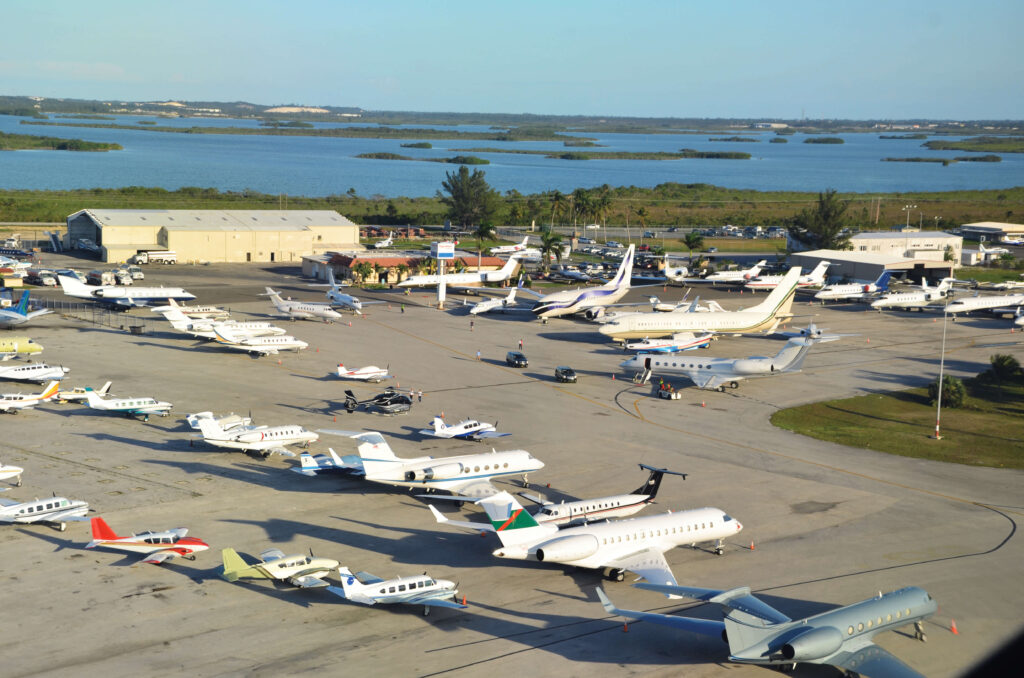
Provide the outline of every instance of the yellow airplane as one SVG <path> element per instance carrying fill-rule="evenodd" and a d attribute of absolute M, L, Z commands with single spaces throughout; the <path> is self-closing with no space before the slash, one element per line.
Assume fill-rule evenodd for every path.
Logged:
<path fill-rule="evenodd" d="M 0 338 L 0 359 L 5 361 L 20 355 L 27 355 L 39 353 L 43 351 L 43 347 L 28 337 L 14 337 Z"/>

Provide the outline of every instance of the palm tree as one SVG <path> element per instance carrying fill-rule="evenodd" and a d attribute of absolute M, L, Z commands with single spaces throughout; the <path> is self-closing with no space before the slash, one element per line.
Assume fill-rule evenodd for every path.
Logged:
<path fill-rule="evenodd" d="M 369 276 L 373 273 L 373 267 L 368 261 L 362 261 L 356 263 L 352 268 L 353 272 L 358 275 L 361 283 L 364 284 Z"/>
<path fill-rule="evenodd" d="M 478 247 L 478 266 L 477 270 L 479 271 L 481 267 L 482 257 L 482 245 L 484 240 L 492 240 L 497 238 L 497 234 L 492 224 L 485 222 L 476 227 L 472 234 L 477 241 Z"/>
<path fill-rule="evenodd" d="M 577 223 L 577 215 L 585 218 L 593 209 L 593 202 L 589 193 L 586 189 L 579 188 L 574 191 L 572 195 L 573 207 L 573 237 L 575 238 L 579 236 L 576 229 Z"/>
<path fill-rule="evenodd" d="M 397 272 L 398 282 L 400 282 L 408 277 L 410 269 L 409 265 L 405 263 L 400 263 L 395 267 Z"/>
<path fill-rule="evenodd" d="M 562 235 L 549 230 L 541 234 L 541 244 L 540 248 L 542 256 L 542 265 L 545 272 L 549 271 L 550 265 L 550 255 L 553 253 L 560 264 L 562 253 Z"/>
<path fill-rule="evenodd" d="M 684 238 L 684 245 L 689 249 L 689 257 L 692 262 L 693 251 L 703 249 L 704 245 L 704 239 L 702 235 L 695 231 L 691 230 Z"/>
<path fill-rule="evenodd" d="M 554 219 L 556 212 L 560 211 L 564 205 L 565 196 L 560 191 L 554 190 L 551 194 L 551 221 L 550 228 L 553 228 Z"/>

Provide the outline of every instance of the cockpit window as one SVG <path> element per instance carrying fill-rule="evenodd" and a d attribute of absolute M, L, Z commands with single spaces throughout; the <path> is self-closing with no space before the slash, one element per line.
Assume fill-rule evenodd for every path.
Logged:
<path fill-rule="evenodd" d="M 731 516 L 730 516 L 727 514 L 723 514 L 722 519 L 723 517 L 723 521 L 727 522 L 732 520 Z"/>

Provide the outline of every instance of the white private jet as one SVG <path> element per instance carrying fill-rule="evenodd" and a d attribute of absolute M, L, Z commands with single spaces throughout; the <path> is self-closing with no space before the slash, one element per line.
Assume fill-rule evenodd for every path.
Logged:
<path fill-rule="evenodd" d="M 274 306 L 278 311 L 293 320 L 301 319 L 310 320 L 317 319 L 330 322 L 342 318 L 341 314 L 331 308 L 329 303 L 315 302 L 306 302 L 282 299 L 279 293 L 267 286 L 265 296 L 269 296 Z"/>
<path fill-rule="evenodd" d="M 232 413 L 218 417 L 211 411 L 203 411 L 192 414 L 186 415 L 186 421 L 193 430 L 200 430 L 199 422 L 204 419 L 208 419 L 213 421 L 225 431 L 240 427 L 247 427 L 252 425 L 252 418 L 249 416 L 244 416 Z"/>
<path fill-rule="evenodd" d="M 187 536 L 188 528 L 176 528 L 158 532 L 146 531 L 128 536 L 118 536 L 101 517 L 91 518 L 92 539 L 85 547 L 87 549 L 102 547 L 144 554 L 140 562 L 159 564 L 180 556 L 195 561 L 195 554 L 209 549 L 209 545 L 200 539 Z"/>
<path fill-rule="evenodd" d="M 810 274 L 800 276 L 796 287 L 800 288 L 825 285 L 825 272 L 832 262 L 824 261 L 820 261 Z M 770 276 L 759 276 L 747 282 L 744 286 L 745 289 L 755 290 L 770 290 L 775 288 L 782 280 L 784 276 L 780 275 L 772 275 Z"/>
<path fill-rule="evenodd" d="M 830 300 L 863 300 L 888 290 L 889 282 L 891 278 L 891 271 L 885 269 L 873 283 L 856 283 L 827 285 L 816 293 L 814 298 L 823 302 Z"/>
<path fill-rule="evenodd" d="M 508 295 L 503 298 L 497 298 L 484 300 L 477 303 L 472 306 L 468 312 L 472 315 L 477 315 L 497 310 L 503 311 L 515 306 L 515 297 L 518 291 L 522 289 L 523 285 L 523 280 L 521 275 L 517 286 L 509 291 Z"/>
<path fill-rule="evenodd" d="M 128 288 L 116 285 L 89 286 L 78 280 L 59 274 L 58 280 L 65 295 L 77 298 L 91 299 L 105 305 L 121 308 L 126 308 L 146 306 L 156 303 L 166 304 L 171 299 L 178 301 L 184 301 L 195 299 L 194 295 L 179 287 L 134 287 Z"/>
<path fill-rule="evenodd" d="M 45 308 L 33 311 L 29 309 L 29 300 L 30 294 L 29 290 L 25 290 L 22 294 L 17 304 L 8 308 L 0 309 L 0 328 L 10 328 L 15 326 L 22 325 L 35 318 L 44 315 L 52 313 L 52 310 Z"/>
<path fill-rule="evenodd" d="M 687 279 L 686 282 L 701 282 L 742 284 L 757 277 L 760 273 L 761 269 L 767 264 L 767 260 L 760 260 L 753 266 L 747 269 L 731 271 L 718 271 L 703 278 Z"/>
<path fill-rule="evenodd" d="M 362 315 L 362 310 L 364 305 L 385 303 L 382 301 L 362 301 L 353 295 L 343 292 L 334 277 L 333 270 L 329 268 L 327 271 L 330 288 L 326 293 L 331 305 L 338 308 L 345 308 L 350 310 L 357 314 Z"/>
<path fill-rule="evenodd" d="M 1024 294 L 1015 294 L 1013 295 L 999 295 L 983 296 L 977 295 L 973 297 L 960 298 L 947 304 L 945 308 L 945 312 L 954 316 L 959 313 L 967 313 L 979 310 L 990 310 L 994 313 L 1014 313 L 1016 309 L 1024 304 Z"/>
<path fill-rule="evenodd" d="M 31 409 L 40 403 L 50 400 L 57 396 L 59 388 L 59 381 L 50 381 L 39 394 L 26 394 L 16 393 L 0 394 L 0 412 L 11 413 L 16 413 L 21 410 Z"/>
<path fill-rule="evenodd" d="M 431 510 L 437 522 L 477 532 L 494 531 L 503 546 L 492 553 L 495 557 L 563 564 L 589 569 L 608 568 L 613 579 L 622 581 L 626 569 L 653 583 L 675 584 L 676 580 L 664 556 L 665 551 L 678 546 L 713 542 L 715 552 L 720 555 L 724 552 L 723 540 L 738 534 L 742 527 L 740 523 L 719 509 L 707 508 L 670 512 L 659 515 L 615 521 L 605 521 L 560 529 L 554 524 L 541 525 L 507 491 L 476 501 L 486 511 L 491 524 L 450 521 L 432 506 Z"/>
<path fill-rule="evenodd" d="M 168 415 L 174 404 L 164 401 L 158 401 L 151 397 L 119 398 L 104 399 L 95 391 L 89 391 L 85 393 L 87 406 L 93 410 L 120 412 L 127 416 L 140 418 L 144 421 L 148 421 L 150 415 L 154 414 L 164 417 Z"/>
<path fill-rule="evenodd" d="M 714 335 L 710 333 L 681 332 L 673 335 L 669 338 L 659 339 L 653 339 L 645 338 L 639 341 L 625 342 L 625 350 L 649 353 L 675 353 L 702 348 L 708 348 Z"/>
<path fill-rule="evenodd" d="M 55 399 L 62 403 L 73 402 L 81 402 L 86 400 L 88 393 L 95 390 L 90 387 L 76 387 L 66 391 L 59 391 Z M 113 382 L 107 381 L 104 386 L 96 391 L 99 395 L 106 396 Z"/>
<path fill-rule="evenodd" d="M 444 285 L 452 287 L 463 285 L 503 282 L 510 279 L 515 269 L 519 264 L 519 258 L 515 253 L 499 271 L 484 271 L 457 273 L 444 273 Z M 441 281 L 441 276 L 437 274 L 428 274 L 411 276 L 398 284 L 398 287 L 431 287 L 439 285 Z"/>
<path fill-rule="evenodd" d="M 792 337 L 774 357 L 763 357 L 757 356 L 739 359 L 721 358 L 690 358 L 682 356 L 654 356 L 641 354 L 621 363 L 620 367 L 636 372 L 670 376 L 685 376 L 701 389 L 724 391 L 726 386 L 738 389 L 738 382 L 745 379 L 770 376 L 799 371 L 811 347 L 815 344 L 838 340 L 840 335 L 824 335 L 812 324 L 801 336 Z"/>
<path fill-rule="evenodd" d="M 489 255 L 510 254 L 522 251 L 526 249 L 528 244 L 529 237 L 527 234 L 520 243 L 511 245 L 502 246 L 498 246 L 490 248 Z"/>
<path fill-rule="evenodd" d="M 322 431 L 348 437 L 357 441 L 357 456 L 352 455 L 341 458 L 344 466 L 336 471 L 362 477 L 367 481 L 400 487 L 430 491 L 447 491 L 457 495 L 456 501 L 470 501 L 493 494 L 497 491 L 491 483 L 493 479 L 518 475 L 522 476 L 524 485 L 528 485 L 528 474 L 544 467 L 543 463 L 524 450 L 483 453 L 437 458 L 432 457 L 398 458 L 379 432 Z"/>
<path fill-rule="evenodd" d="M 57 525 L 60 531 L 65 531 L 67 521 L 85 521 L 89 519 L 84 516 L 90 510 L 87 502 L 54 496 L 46 499 L 37 499 L 27 502 L 18 502 L 4 499 L 0 499 L 0 522 L 7 523 L 28 524 L 40 522 Z"/>
<path fill-rule="evenodd" d="M 923 280 L 919 289 L 914 291 L 889 293 L 871 302 L 870 306 L 878 310 L 889 309 L 905 309 L 909 310 L 916 309 L 920 310 L 934 302 L 939 301 L 947 296 L 951 290 L 951 284 L 955 280 L 951 278 L 943 278 L 937 286 L 933 288 L 928 286 L 927 279 Z"/>
<path fill-rule="evenodd" d="M 286 449 L 285 445 L 301 445 L 305 447 L 319 439 L 319 435 L 298 425 L 268 426 L 236 425 L 226 430 L 219 425 L 216 419 L 200 417 L 197 421 L 203 440 L 213 446 L 239 450 L 260 452 L 265 458 L 275 453 L 295 457 L 294 453 Z"/>
<path fill-rule="evenodd" d="M 512 434 L 497 432 L 496 425 L 471 419 L 464 420 L 448 426 L 440 416 L 435 416 L 432 420 L 432 428 L 418 431 L 421 435 L 446 439 L 457 438 L 475 441 L 509 436 Z"/>
<path fill-rule="evenodd" d="M 996 254 L 1000 255 L 1004 254 L 1008 254 L 1011 252 L 1007 248 L 998 246 L 990 248 L 986 248 L 983 242 L 980 242 L 978 252 L 983 255 L 987 254 L 991 255 Z"/>
<path fill-rule="evenodd" d="M 257 578 L 287 581 L 296 587 L 305 588 L 327 587 L 328 583 L 323 578 L 340 566 L 339 562 L 333 559 L 310 556 L 296 555 L 288 556 L 278 549 L 268 549 L 260 554 L 260 562 L 250 565 L 245 562 L 234 549 L 226 548 L 222 550 L 223 571 L 221 576 L 229 582 L 234 582 L 242 578 Z"/>
<path fill-rule="evenodd" d="M 61 380 L 71 369 L 61 366 L 50 366 L 43 363 L 31 362 L 23 365 L 0 366 L 0 379 L 19 381 L 27 381 L 41 383 L 51 380 Z"/>
<path fill-rule="evenodd" d="M 363 381 L 373 383 L 378 383 L 386 379 L 392 378 L 387 368 L 380 368 L 374 365 L 351 369 L 346 368 L 343 363 L 339 363 L 335 374 L 341 379 L 350 380 Z"/>
<path fill-rule="evenodd" d="M 712 311 L 700 313 L 683 312 L 665 313 L 650 312 L 625 314 L 615 318 L 600 327 L 599 332 L 616 340 L 637 338 L 670 336 L 682 332 L 710 332 L 718 334 L 738 334 L 771 333 L 785 319 L 789 317 L 800 272 L 800 267 L 792 267 L 784 277 L 782 283 L 757 305 L 738 311 Z"/>
<path fill-rule="evenodd" d="M 172 299 L 168 306 L 155 307 L 150 309 L 164 316 L 175 330 L 189 334 L 195 337 L 216 340 L 216 335 L 213 327 L 222 327 L 232 334 L 256 337 L 267 336 L 280 336 L 286 334 L 285 330 L 265 321 L 243 321 L 207 319 L 190 319 Z"/>
<path fill-rule="evenodd" d="M 229 319 L 230 315 L 228 311 L 214 306 L 206 305 L 202 306 L 198 305 L 193 306 L 179 305 L 173 300 L 169 300 L 170 305 L 178 308 L 185 317 L 192 320 L 225 321 Z"/>
<path fill-rule="evenodd" d="M 4 464 L 0 461 L 0 480 L 6 480 L 12 478 L 16 478 L 16 482 L 15 485 L 19 487 L 22 485 L 22 476 L 24 469 L 20 467 L 12 465 Z"/>
<path fill-rule="evenodd" d="M 254 357 L 266 355 L 275 355 L 284 350 L 291 350 L 297 352 L 308 347 L 308 343 L 288 335 L 274 336 L 254 336 L 235 333 L 230 326 L 216 325 L 213 331 L 215 343 L 226 348 L 250 353 Z"/>
<path fill-rule="evenodd" d="M 540 297 L 533 309 L 533 313 L 538 317 L 545 319 L 583 312 L 591 320 L 603 315 L 606 307 L 614 304 L 624 297 L 629 290 L 636 246 L 631 243 L 614 278 L 603 286 L 572 290 L 565 290 L 542 296 L 525 289 L 529 293 Z"/>
<path fill-rule="evenodd" d="M 424 605 L 424 615 L 428 614 L 432 606 L 462 609 L 468 608 L 466 604 L 456 602 L 457 586 L 453 581 L 430 578 L 427 574 L 401 577 L 386 580 L 366 572 L 352 573 L 348 567 L 341 566 L 338 570 L 342 585 L 340 588 L 332 585 L 327 587 L 328 591 L 348 600 L 365 605 L 386 604 Z"/>
<path fill-rule="evenodd" d="M 373 249 L 385 249 L 391 247 L 393 244 L 393 232 L 389 232 L 386 238 L 377 242 L 373 244 Z"/>

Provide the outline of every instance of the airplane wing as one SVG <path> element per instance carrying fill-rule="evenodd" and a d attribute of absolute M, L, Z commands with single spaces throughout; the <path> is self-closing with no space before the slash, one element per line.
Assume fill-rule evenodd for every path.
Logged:
<path fill-rule="evenodd" d="M 771 623 L 783 623 L 791 621 L 788 617 L 751 594 L 749 587 L 743 587 L 727 591 L 675 585 L 662 585 L 655 583 L 637 583 L 634 587 L 658 592 L 671 596 L 680 596 L 727 606 L 741 611 Z"/>
<path fill-rule="evenodd" d="M 407 604 L 444 607 L 458 609 L 467 609 L 468 605 L 459 603 L 449 598 L 443 598 L 437 597 L 433 598 L 424 596 L 424 597 L 411 598 L 404 601 Z"/>
<path fill-rule="evenodd" d="M 471 440 L 480 440 L 490 438 L 496 438 L 510 436 L 512 433 L 505 433 L 494 431 L 482 431 L 469 434 L 466 437 Z"/>
<path fill-rule="evenodd" d="M 603 566 L 631 571 L 652 583 L 661 584 L 675 585 L 676 581 L 662 552 L 653 548 L 648 548 L 602 564 Z M 675 594 L 667 594 L 671 597 Z"/>
<path fill-rule="evenodd" d="M 279 454 L 284 456 L 295 457 L 295 453 L 288 450 L 283 447 L 272 447 L 274 448 L 269 448 L 263 451 L 267 454 Z"/>
<path fill-rule="evenodd" d="M 159 564 L 177 557 L 177 552 L 168 549 L 168 550 L 157 551 L 147 555 L 140 559 L 140 562 L 155 564 Z"/>
<path fill-rule="evenodd" d="M 417 432 L 421 435 L 432 437 L 445 438 L 450 438 L 454 436 L 444 431 L 436 431 L 432 429 L 422 429 Z"/>
<path fill-rule="evenodd" d="M 713 389 L 725 381 L 720 376 L 714 375 L 704 375 L 695 371 L 685 373 L 690 380 L 701 389 Z"/>
<path fill-rule="evenodd" d="M 442 514 L 432 505 L 428 505 L 435 518 L 438 523 L 449 525 L 473 532 L 495 532 L 494 527 L 489 523 L 483 523 L 464 521 L 452 521 Z M 436 496 L 426 495 L 432 498 L 437 498 Z"/>
<path fill-rule="evenodd" d="M 15 518 L 15 522 L 23 522 L 27 523 L 42 522 L 54 523 L 76 521 L 88 521 L 91 519 L 83 516 L 71 515 L 74 510 L 81 510 L 79 509 L 73 509 L 50 514 L 32 516 L 19 516 Z"/>
<path fill-rule="evenodd" d="M 597 587 L 596 592 L 606 612 L 634 619 L 642 620 L 676 628 L 703 635 L 720 638 L 725 628 L 724 622 L 629 610 L 617 609 L 601 588 Z"/>
<path fill-rule="evenodd" d="M 298 587 L 303 588 L 311 588 L 328 587 L 329 583 L 320 578 L 312 575 L 300 575 L 289 578 L 289 582 Z"/>
<path fill-rule="evenodd" d="M 831 658 L 827 663 L 857 674 L 874 678 L 923 678 L 922 674 L 912 669 L 896 657 L 872 642 L 853 652 L 842 650 Z"/>

